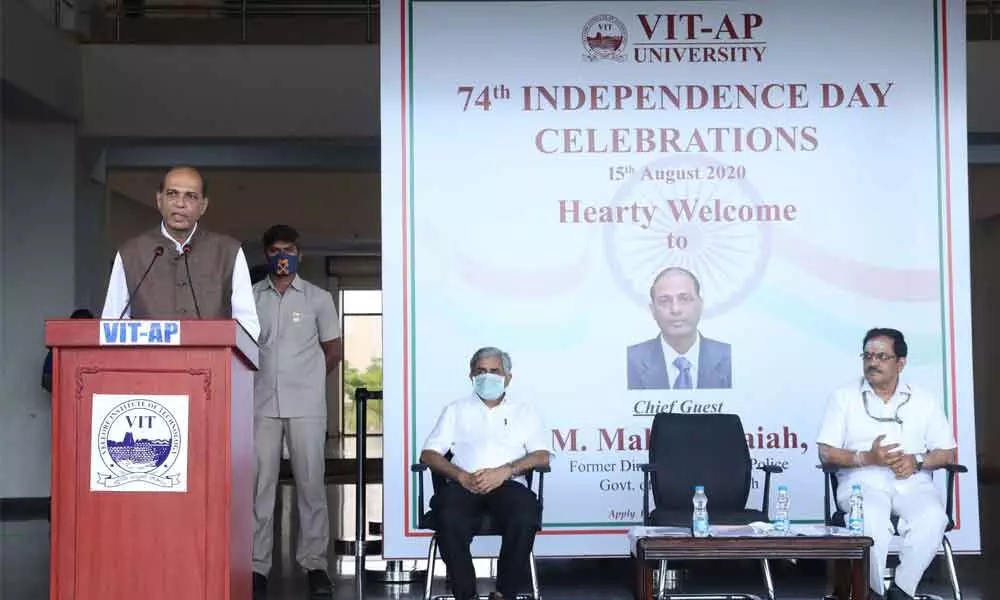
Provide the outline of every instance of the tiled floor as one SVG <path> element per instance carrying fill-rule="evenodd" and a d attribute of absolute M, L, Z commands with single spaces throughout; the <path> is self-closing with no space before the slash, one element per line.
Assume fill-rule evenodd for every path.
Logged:
<path fill-rule="evenodd" d="M 49 530 L 47 521 L 0 521 L 0 600 L 44 600 L 48 598 Z M 624 600 L 632 597 L 630 564 L 624 559 L 582 560 L 543 560 L 539 560 L 539 574 L 544 600 Z M 995 559 L 1000 541 L 996 534 L 1000 487 L 991 486 L 980 489 L 984 556 L 957 557 L 963 596 L 966 600 L 1000 600 L 1000 572 Z M 282 486 L 277 509 L 279 513 L 270 600 L 307 600 L 304 577 L 294 563 L 294 530 L 297 525 L 294 507 L 294 489 L 290 486 Z M 684 593 L 749 593 L 764 596 L 765 590 L 758 566 L 752 562 L 732 563 L 692 563 L 687 571 L 683 589 Z M 353 559 L 336 557 L 331 550 L 331 573 L 336 584 L 335 599 L 364 598 L 378 600 L 422 598 L 422 581 L 410 585 L 386 584 L 370 581 L 358 589 L 355 585 Z M 825 564 L 809 561 L 793 565 L 787 562 L 771 563 L 778 597 L 788 599 L 821 598 L 826 591 Z M 355 508 L 355 486 L 332 485 L 328 487 L 333 539 L 354 539 Z M 951 598 L 950 588 L 942 565 L 934 563 L 920 590 Z M 381 486 L 369 485 L 366 494 L 366 515 L 369 522 L 381 519 Z M 376 576 L 385 563 L 371 558 L 366 565 Z M 447 593 L 444 578 L 435 578 L 435 594 Z M 478 561 L 482 576 L 490 575 L 491 561 Z M 480 593 L 492 590 L 490 579 L 482 579 Z M 408 562 L 403 565 L 405 569 L 423 568 L 422 564 Z M 381 449 L 369 447 L 369 457 Z M 438 562 L 437 575 L 445 571 Z"/>
<path fill-rule="evenodd" d="M 4 600 L 43 600 L 48 597 L 48 523 L 44 521 L 0 522 L 0 597 Z M 623 600 L 631 598 L 629 564 L 623 559 L 598 560 L 541 560 L 539 564 L 540 579 L 545 600 Z M 741 562 L 724 564 L 693 564 L 688 572 L 683 590 L 687 593 L 720 592 L 740 592 L 764 595 L 764 587 L 756 564 Z M 417 599 L 422 597 L 423 584 L 391 585 L 369 582 L 360 591 L 354 586 L 353 561 L 348 558 L 331 560 L 337 599 L 364 598 L 375 600 Z M 824 564 L 809 562 L 796 565 L 781 563 L 772 567 L 779 597 L 791 599 L 820 598 L 825 592 Z M 965 600 L 992 600 L 999 598 L 1000 582 L 996 569 L 989 570 L 983 557 L 959 557 L 959 570 Z M 293 547 L 288 533 L 282 532 L 272 580 L 270 600 L 307 600 L 304 576 L 289 562 L 285 548 Z M 950 591 L 942 567 L 934 565 L 922 590 L 950 598 Z M 446 593 L 445 580 L 436 578 L 435 593 Z M 483 594 L 492 589 L 490 580 L 483 579 L 480 590 Z M 382 563 L 373 559 L 368 566 L 376 575 Z M 484 574 L 488 574 L 489 562 L 483 560 Z M 404 563 L 406 570 L 419 566 L 414 563 Z"/>

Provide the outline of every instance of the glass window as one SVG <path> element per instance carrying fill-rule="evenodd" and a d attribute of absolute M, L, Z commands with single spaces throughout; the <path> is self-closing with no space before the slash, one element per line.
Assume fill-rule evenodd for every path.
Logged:
<path fill-rule="evenodd" d="M 355 390 L 359 387 L 375 390 L 382 390 L 382 319 L 381 290 L 342 290 L 340 304 L 342 308 L 344 355 L 342 370 L 342 387 L 344 391 L 341 429 L 344 435 L 357 435 L 358 429 L 354 398 Z M 366 433 L 379 435 L 383 433 L 381 400 L 370 400 L 366 412 Z"/>

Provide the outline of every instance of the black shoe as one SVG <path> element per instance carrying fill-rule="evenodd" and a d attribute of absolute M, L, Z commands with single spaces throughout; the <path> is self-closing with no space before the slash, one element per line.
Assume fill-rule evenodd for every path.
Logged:
<path fill-rule="evenodd" d="M 332 598 L 333 585 L 328 576 L 325 570 L 309 570 L 307 573 L 310 600 L 328 600 Z"/>
<path fill-rule="evenodd" d="M 886 596 L 886 600 L 914 600 L 912 597 L 902 590 L 901 590 L 894 582 L 887 591 Z"/>
<path fill-rule="evenodd" d="M 253 574 L 253 600 L 266 600 L 268 581 L 267 577 L 259 573 L 255 572 Z"/>

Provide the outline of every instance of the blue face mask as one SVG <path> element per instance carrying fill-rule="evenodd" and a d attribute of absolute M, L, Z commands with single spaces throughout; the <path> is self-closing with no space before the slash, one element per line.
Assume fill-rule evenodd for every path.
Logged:
<path fill-rule="evenodd" d="M 268 257 L 269 266 L 272 273 L 278 276 L 288 276 L 296 274 L 298 263 L 298 255 L 293 255 L 282 252 Z"/>
<path fill-rule="evenodd" d="M 491 401 L 498 399 L 504 393 L 505 385 L 505 378 L 501 375 L 490 373 L 485 373 L 474 376 L 473 383 L 475 392 L 482 400 Z"/>

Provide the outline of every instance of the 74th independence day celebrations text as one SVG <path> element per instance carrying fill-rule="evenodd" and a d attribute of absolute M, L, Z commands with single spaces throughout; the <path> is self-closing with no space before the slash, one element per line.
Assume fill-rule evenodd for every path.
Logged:
<path fill-rule="evenodd" d="M 823 109 L 884 109 L 894 84 L 890 82 L 860 82 L 851 84 L 823 83 L 811 88 L 807 83 L 725 84 L 588 85 L 523 85 L 519 94 L 520 110 L 525 112 L 696 111 L 799 110 L 817 107 Z M 535 133 L 534 144 L 538 151 L 547 154 L 571 154 L 725 152 L 815 151 L 820 143 L 817 127 L 809 124 L 783 126 L 735 127 L 709 127 L 684 130 L 672 127 L 582 128 L 542 128 Z M 462 85 L 457 88 L 465 111 L 477 109 L 489 111 L 498 103 L 512 102 L 514 96 L 510 87 L 504 84 L 488 85 Z"/>

